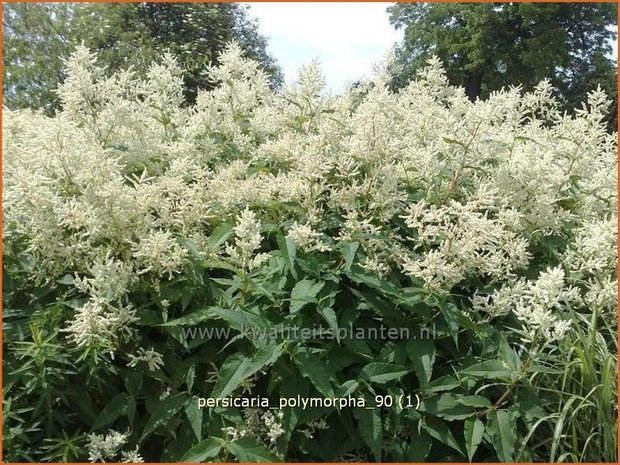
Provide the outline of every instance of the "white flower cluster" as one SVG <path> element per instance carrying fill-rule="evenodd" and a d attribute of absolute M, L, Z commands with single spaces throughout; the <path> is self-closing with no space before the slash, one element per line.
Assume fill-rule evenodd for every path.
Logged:
<path fill-rule="evenodd" d="M 97 347 L 111 352 L 119 340 L 131 335 L 131 323 L 135 321 L 135 310 L 130 306 L 120 306 L 114 307 L 104 302 L 98 302 L 94 300 L 90 300 L 77 310 L 73 319 L 63 331 L 69 333 L 68 338 L 74 342 L 77 347 Z"/>
<path fill-rule="evenodd" d="M 285 433 L 285 432 L 282 426 L 283 411 L 278 411 L 275 415 L 269 411 L 263 415 L 263 420 L 265 428 L 265 434 L 271 444 L 275 444 L 276 440 Z"/>
<path fill-rule="evenodd" d="M 307 252 L 317 250 L 323 252 L 328 251 L 329 247 L 320 240 L 320 235 L 317 231 L 313 230 L 311 225 L 298 224 L 296 220 L 289 229 L 287 237 L 291 238 L 301 249 Z"/>
<path fill-rule="evenodd" d="M 277 439 L 285 433 L 282 424 L 283 412 L 278 410 L 275 414 L 268 410 L 264 411 L 259 409 L 248 408 L 243 410 L 244 424 L 234 427 L 225 427 L 222 430 L 232 442 L 242 437 L 251 437 L 263 441 L 267 447 L 273 447 Z"/>
<path fill-rule="evenodd" d="M 133 256 L 139 266 L 137 273 L 142 274 L 153 270 L 160 277 L 166 274 L 171 278 L 174 272 L 178 270 L 182 267 L 188 252 L 180 246 L 174 239 L 171 233 L 167 231 L 154 231 L 141 239 L 139 244 L 136 247 Z"/>
<path fill-rule="evenodd" d="M 564 284 L 580 294 L 580 305 L 613 308 L 617 299 L 617 151 L 616 134 L 607 134 L 603 118 L 609 104 L 603 93 L 595 90 L 575 116 L 560 114 L 548 83 L 541 83 L 534 92 L 524 94 L 517 87 L 496 92 L 485 101 L 469 102 L 462 89 L 450 87 L 437 60 L 397 94 L 389 90 L 384 74 L 334 97 L 324 92 L 324 81 L 315 63 L 301 70 L 298 81 L 277 93 L 270 91 L 265 74 L 233 44 L 219 58 L 220 65 L 207 70 L 216 88 L 198 93 L 196 106 L 183 105 L 181 71 L 171 56 L 164 56 L 143 79 L 128 71 L 108 76 L 90 51 L 80 47 L 67 63 L 68 78 L 59 90 L 64 109 L 53 119 L 32 111 L 3 112 L 3 233 L 5 245 L 31 257 L 33 280 L 53 281 L 69 273 L 87 300 L 67 326 L 71 339 L 80 346 L 100 345 L 113 350 L 136 318 L 128 295 L 136 288 L 182 276 L 194 252 L 216 255 L 251 273 L 267 261 L 270 251 L 262 250 L 261 223 L 281 225 L 303 253 L 330 253 L 340 240 L 358 242 L 357 258 L 363 267 L 379 274 L 401 272 L 434 292 L 448 293 L 470 277 L 498 289 L 488 302 L 497 315 L 521 298 L 519 278 L 550 238 L 563 238 L 567 252 L 559 258 L 566 273 Z M 234 238 L 218 250 L 208 250 L 208 238 L 219 225 L 235 220 Z M 523 303 L 535 303 L 539 313 L 553 308 L 528 293 Z M 486 297 L 478 295 L 475 299 L 477 309 Z"/>
<path fill-rule="evenodd" d="M 111 430 L 105 435 L 100 435 L 92 433 L 88 437 L 87 449 L 89 454 L 89 462 L 95 462 L 118 461 L 120 452 L 120 462 L 127 463 L 140 463 L 144 462 L 143 458 L 139 455 L 138 449 L 127 451 L 120 451 L 121 447 L 127 443 L 128 435 Z"/>
<path fill-rule="evenodd" d="M 140 362 L 145 362 L 147 365 L 150 371 L 155 371 L 160 368 L 164 366 L 164 361 L 161 354 L 151 348 L 149 349 L 139 348 L 136 355 L 129 354 L 130 360 L 127 366 L 134 367 Z"/>
<path fill-rule="evenodd" d="M 305 428 L 301 430 L 302 434 L 308 439 L 312 439 L 316 433 L 317 430 L 323 430 L 330 429 L 325 418 L 319 418 L 321 419 L 314 420 L 307 423 Z"/>
<path fill-rule="evenodd" d="M 226 252 L 230 259 L 246 270 L 252 270 L 259 267 L 262 263 L 268 259 L 269 255 L 265 253 L 256 253 L 261 244 L 261 223 L 256 217 L 255 213 L 246 208 L 238 217 L 236 226 L 234 228 L 235 238 L 234 245 L 230 244 L 226 245 Z"/>
<path fill-rule="evenodd" d="M 572 279 L 586 289 L 583 299 L 584 306 L 593 309 L 606 312 L 611 316 L 617 316 L 618 294 L 618 284 L 616 272 L 617 262 L 617 220 L 615 216 L 608 219 L 595 219 L 584 222 L 577 232 L 573 243 L 564 256 L 564 262 Z"/>
<path fill-rule="evenodd" d="M 477 294 L 471 299 L 475 310 L 487 312 L 492 316 L 499 316 L 512 312 L 522 322 L 527 333 L 523 340 L 531 342 L 537 339 L 549 342 L 562 339 L 570 328 L 570 321 L 560 319 L 554 314 L 556 310 L 566 303 L 570 304 L 579 300 L 579 289 L 566 285 L 564 272 L 559 266 L 542 272 L 536 280 L 531 281 L 519 280 L 508 286 L 504 286 L 490 295 L 482 296 Z"/>
<path fill-rule="evenodd" d="M 498 279 L 512 276 L 515 270 L 525 267 L 529 263 L 528 241 L 511 230 L 510 225 L 506 220 L 514 215 L 497 215 L 497 210 L 494 206 L 496 199 L 493 193 L 481 189 L 476 193 L 478 197 L 465 203 L 452 201 L 447 205 L 439 207 L 422 201 L 410 206 L 404 219 L 415 235 L 411 239 L 418 244 L 413 250 L 428 248 L 428 252 L 415 259 L 408 256 L 403 258 L 403 268 L 407 274 L 420 279 L 429 287 L 436 289 L 449 288 L 468 276 L 486 276 Z"/>

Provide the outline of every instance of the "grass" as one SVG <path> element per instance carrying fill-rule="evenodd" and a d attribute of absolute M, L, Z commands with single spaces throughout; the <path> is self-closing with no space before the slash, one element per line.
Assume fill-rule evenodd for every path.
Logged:
<path fill-rule="evenodd" d="M 572 313 L 573 327 L 567 344 L 554 354 L 554 367 L 561 375 L 539 374 L 535 380 L 539 390 L 548 393 L 552 399 L 556 399 L 555 412 L 539 420 L 531 429 L 526 439 L 541 457 L 547 457 L 550 462 L 617 462 L 617 321 L 614 314 L 600 315 L 595 310 L 590 314 Z"/>

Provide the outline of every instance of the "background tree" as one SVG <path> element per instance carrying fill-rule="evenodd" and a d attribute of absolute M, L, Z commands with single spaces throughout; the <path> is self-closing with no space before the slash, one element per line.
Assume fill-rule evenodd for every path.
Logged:
<path fill-rule="evenodd" d="M 617 63 L 611 57 L 612 52 L 611 41 L 616 38 L 617 22 L 616 18 L 617 4 L 608 3 L 516 3 L 398 3 L 389 7 L 390 21 L 395 27 L 404 29 L 404 39 L 397 49 L 398 69 L 394 74 L 393 85 L 398 88 L 406 84 L 434 53 L 443 61 L 448 77 L 453 84 L 462 85 L 470 99 L 482 98 L 504 86 L 522 84 L 525 90 L 529 90 L 543 78 L 550 78 L 566 108 L 573 108 L 585 99 L 586 93 L 599 85 L 617 102 Z M 611 119 L 616 119 L 616 105 L 613 105 Z"/>
<path fill-rule="evenodd" d="M 59 103 L 54 91 L 59 82 L 62 69 L 61 57 L 73 46 L 70 42 L 74 21 L 74 8 L 71 4 L 63 3 L 32 4 L 27 3 L 4 3 L 3 7 L 3 104 L 12 108 L 30 107 L 35 108 L 42 107 L 49 111 Z"/>
<path fill-rule="evenodd" d="M 270 77 L 272 86 L 277 87 L 282 83 L 282 74 L 274 59 L 267 52 L 267 39 L 259 34 L 256 21 L 249 16 L 247 6 L 236 3 L 113 3 L 98 4 L 69 3 L 12 3 L 4 5 L 3 28 L 4 104 L 10 108 L 44 108 L 49 115 L 61 105 L 54 91 L 63 79 L 63 60 L 81 43 L 98 52 L 99 58 L 111 71 L 130 65 L 140 72 L 166 49 L 179 59 L 181 67 L 185 70 L 185 95 L 188 102 L 193 103 L 198 89 L 212 87 L 202 70 L 210 63 L 217 64 L 217 54 L 231 40 L 237 41 L 249 57 L 259 62 Z"/>

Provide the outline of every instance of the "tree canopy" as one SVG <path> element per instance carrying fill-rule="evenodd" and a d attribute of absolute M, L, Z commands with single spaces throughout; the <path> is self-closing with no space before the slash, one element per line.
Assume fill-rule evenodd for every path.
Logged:
<path fill-rule="evenodd" d="M 205 66 L 217 63 L 217 55 L 229 41 L 237 41 L 248 57 L 256 60 L 267 73 L 273 87 L 278 87 L 282 81 L 282 74 L 274 59 L 268 54 L 266 38 L 259 34 L 256 21 L 249 16 L 247 7 L 236 3 L 120 3 L 93 4 L 77 3 L 13 3 L 4 5 L 3 25 L 4 105 L 13 108 L 44 108 L 48 114 L 55 112 L 60 103 L 55 90 L 63 79 L 64 60 L 80 44 L 97 51 L 100 60 L 110 71 L 131 66 L 139 72 L 144 72 L 153 59 L 166 50 L 176 56 L 184 70 L 184 90 L 186 101 L 193 103 L 198 88 L 210 89 L 212 85 L 204 73 Z"/>
<path fill-rule="evenodd" d="M 611 40 L 616 38 L 616 4 L 607 3 L 397 3 L 389 8 L 390 20 L 395 27 L 404 29 L 404 38 L 397 48 L 397 69 L 393 81 L 394 87 L 401 87 L 408 82 L 433 54 L 438 56 L 444 64 L 448 77 L 453 84 L 464 86 L 468 96 L 472 101 L 479 97 L 485 98 L 493 91 L 505 86 L 521 84 L 525 90 L 530 90 L 542 79 L 549 78 L 567 108 L 573 108 L 586 99 L 586 93 L 600 85 L 613 99 L 617 99 L 617 64 L 611 57 Z"/>

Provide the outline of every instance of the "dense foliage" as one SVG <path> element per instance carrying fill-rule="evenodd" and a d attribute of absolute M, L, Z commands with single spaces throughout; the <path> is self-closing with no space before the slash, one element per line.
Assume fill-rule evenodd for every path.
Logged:
<path fill-rule="evenodd" d="M 99 62 L 111 71 L 125 69 L 129 66 L 142 73 L 147 70 L 150 63 L 164 51 L 174 54 L 185 71 L 184 78 L 184 97 L 190 104 L 194 102 L 197 90 L 212 87 L 207 77 L 202 72 L 206 65 L 217 63 L 217 56 L 231 40 L 237 41 L 248 56 L 259 62 L 268 75 L 273 88 L 279 86 L 282 80 L 281 71 L 267 51 L 267 40 L 259 33 L 256 21 L 249 16 L 247 6 L 237 3 L 47 3 L 7 3 L 3 5 L 3 79 L 4 105 L 12 109 L 23 108 L 44 108 L 49 116 L 59 109 L 60 100 L 55 90 L 64 79 L 64 60 L 81 44 L 98 51 Z"/>
<path fill-rule="evenodd" d="M 3 112 L 4 367 L 3 408 L 4 460 L 249 461 L 616 461 L 617 145 L 603 123 L 609 101 L 596 89 L 572 116 L 561 113 L 546 81 L 529 94 L 511 88 L 472 103 L 461 88 L 451 87 L 438 61 L 433 59 L 415 81 L 394 94 L 384 72 L 338 96 L 326 95 L 318 68 L 303 68 L 296 83 L 274 94 L 264 73 L 233 44 L 207 72 L 214 89 L 198 92 L 195 106 L 183 105 L 183 73 L 174 59 L 166 55 L 143 76 L 125 70 L 108 76 L 92 52 L 80 47 L 67 64 L 67 78 L 60 88 L 63 110 L 53 118 L 28 110 Z M 283 399 L 363 399 L 368 407 L 244 407 L 207 405 L 206 398 L 258 398 Z M 397 331 L 398 337 L 369 337 L 383 327 Z M 340 337 L 341 328 L 364 332 L 365 337 Z M 325 332 L 300 338 L 298 328 Z M 200 337 L 217 328 L 224 337 Z"/>
<path fill-rule="evenodd" d="M 599 85 L 609 94 L 613 101 L 617 102 L 617 64 L 612 54 L 611 40 L 616 38 L 617 24 L 617 5 L 613 3 L 506 3 L 397 3 L 389 8 L 391 23 L 404 30 L 404 39 L 399 46 L 399 67 L 394 78 L 394 85 L 404 86 L 431 55 L 436 55 L 442 60 L 451 83 L 464 87 L 470 99 L 483 98 L 507 85 L 521 85 L 529 92 L 544 78 L 549 78 L 561 97 L 562 109 L 570 111 L 581 104 L 589 91 Z M 615 103 L 611 108 L 610 127 L 615 131 L 617 119 Z"/>

